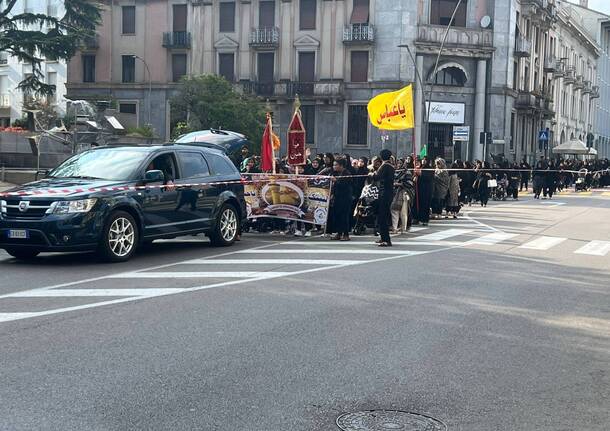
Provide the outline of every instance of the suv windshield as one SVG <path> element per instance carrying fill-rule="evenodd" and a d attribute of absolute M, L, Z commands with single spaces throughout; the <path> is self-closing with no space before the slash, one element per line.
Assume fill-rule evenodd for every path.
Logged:
<path fill-rule="evenodd" d="M 67 160 L 51 172 L 49 176 L 57 178 L 74 178 L 95 179 L 112 180 L 116 181 L 121 180 L 128 180 L 149 154 L 144 151 L 119 149 L 117 148 L 105 148 L 85 152 L 75 156 Z"/>

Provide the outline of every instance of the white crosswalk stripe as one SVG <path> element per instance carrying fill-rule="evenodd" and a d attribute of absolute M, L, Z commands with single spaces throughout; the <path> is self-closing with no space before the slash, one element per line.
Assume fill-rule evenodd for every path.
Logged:
<path fill-rule="evenodd" d="M 471 229 L 448 229 L 442 231 L 429 234 L 418 237 L 418 240 L 423 242 L 430 241 L 438 241 L 450 238 L 469 234 L 474 231 Z"/>
<path fill-rule="evenodd" d="M 562 243 L 568 239 L 566 238 L 554 237 L 546 236 L 542 236 L 536 239 L 519 246 L 519 248 L 525 249 L 545 251 Z"/>
<path fill-rule="evenodd" d="M 596 240 L 590 242 L 584 246 L 575 251 L 576 255 L 577 254 L 596 256 L 606 256 L 610 251 L 610 241 L 602 241 Z"/>
<path fill-rule="evenodd" d="M 121 297 L 144 296 L 158 296 L 173 293 L 179 293 L 185 289 L 177 288 L 160 288 L 122 289 L 118 288 L 116 289 L 61 289 L 39 290 L 18 292 L 8 295 L 8 297 L 17 298 L 55 297 Z"/>
<path fill-rule="evenodd" d="M 134 272 L 111 275 L 107 278 L 117 279 L 122 278 L 136 279 L 143 278 L 143 279 L 150 278 L 156 279 L 175 278 L 252 278 L 254 279 L 270 277 L 274 278 L 288 275 L 291 273 L 277 272 L 239 272 L 234 272 Z"/>
<path fill-rule="evenodd" d="M 502 232 L 495 232 L 473 240 L 469 241 L 468 244 L 477 245 L 495 245 L 500 243 L 514 238 L 518 236 L 518 234 L 514 234 Z"/>
<path fill-rule="evenodd" d="M 283 265 L 325 265 L 327 266 L 356 264 L 364 261 L 352 260 L 335 260 L 329 259 L 325 260 L 313 259 L 209 259 L 196 259 L 190 261 L 184 262 L 184 264 L 201 265 Z"/>
<path fill-rule="evenodd" d="M 270 249 L 248 250 L 241 250 L 236 253 L 241 254 L 311 254 L 315 255 L 324 254 L 330 254 L 334 255 L 347 254 L 376 255 L 399 255 L 410 256 L 420 254 L 423 252 L 418 252 L 406 250 L 392 249 L 380 249 L 371 247 L 371 249 L 308 249 Z"/>

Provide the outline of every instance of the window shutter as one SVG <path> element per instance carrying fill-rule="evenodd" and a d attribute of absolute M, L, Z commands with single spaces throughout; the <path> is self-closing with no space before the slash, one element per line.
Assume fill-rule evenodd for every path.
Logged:
<path fill-rule="evenodd" d="M 368 82 L 368 69 L 369 55 L 368 51 L 351 51 L 351 82 Z"/>
<path fill-rule="evenodd" d="M 264 28 L 271 28 L 275 26 L 275 1 L 261 1 L 259 5 L 259 27 Z"/>
<path fill-rule="evenodd" d="M 300 30 L 314 30 L 316 27 L 316 18 L 317 0 L 300 0 L 300 12 L 299 14 Z"/>
<path fill-rule="evenodd" d="M 219 32 L 235 32 L 235 2 L 221 2 L 219 11 L 220 13 Z"/>
<path fill-rule="evenodd" d="M 178 82 L 182 76 L 186 75 L 187 69 L 187 58 L 186 54 L 172 54 L 172 77 L 174 82 Z"/>
<path fill-rule="evenodd" d="M 233 82 L 235 78 L 234 75 L 234 53 L 220 53 L 219 56 L 219 75 L 224 77 L 228 82 Z"/>
<path fill-rule="evenodd" d="M 122 6 L 122 34 L 135 34 L 135 6 Z"/>
<path fill-rule="evenodd" d="M 350 23 L 353 24 L 367 24 L 369 21 L 369 0 L 354 0 L 353 5 L 353 9 L 351 18 Z"/>
<path fill-rule="evenodd" d="M 187 4 L 177 4 L 173 6 L 173 32 L 187 32 Z"/>
<path fill-rule="evenodd" d="M 315 79 L 315 52 L 299 52 L 299 82 L 313 82 Z"/>

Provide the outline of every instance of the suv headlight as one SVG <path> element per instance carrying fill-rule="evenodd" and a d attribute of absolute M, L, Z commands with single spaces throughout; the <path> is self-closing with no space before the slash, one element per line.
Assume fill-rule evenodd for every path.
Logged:
<path fill-rule="evenodd" d="M 97 201 L 97 199 L 93 198 L 91 199 L 78 200 L 68 201 L 58 201 L 54 202 L 49 211 L 54 214 L 86 213 L 90 211 L 93 207 Z"/>
<path fill-rule="evenodd" d="M 6 200 L 0 200 L 0 213 L 6 213 L 7 211 L 7 204 Z"/>

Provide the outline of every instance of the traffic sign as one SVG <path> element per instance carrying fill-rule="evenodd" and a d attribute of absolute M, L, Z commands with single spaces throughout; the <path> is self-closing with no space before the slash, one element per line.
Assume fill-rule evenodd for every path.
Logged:
<path fill-rule="evenodd" d="M 453 141 L 461 141 L 466 142 L 470 140 L 470 126 L 453 126 Z"/>
<path fill-rule="evenodd" d="M 540 130 L 538 136 L 538 140 L 544 142 L 548 142 L 549 140 L 549 133 L 548 129 L 544 130 Z"/>

